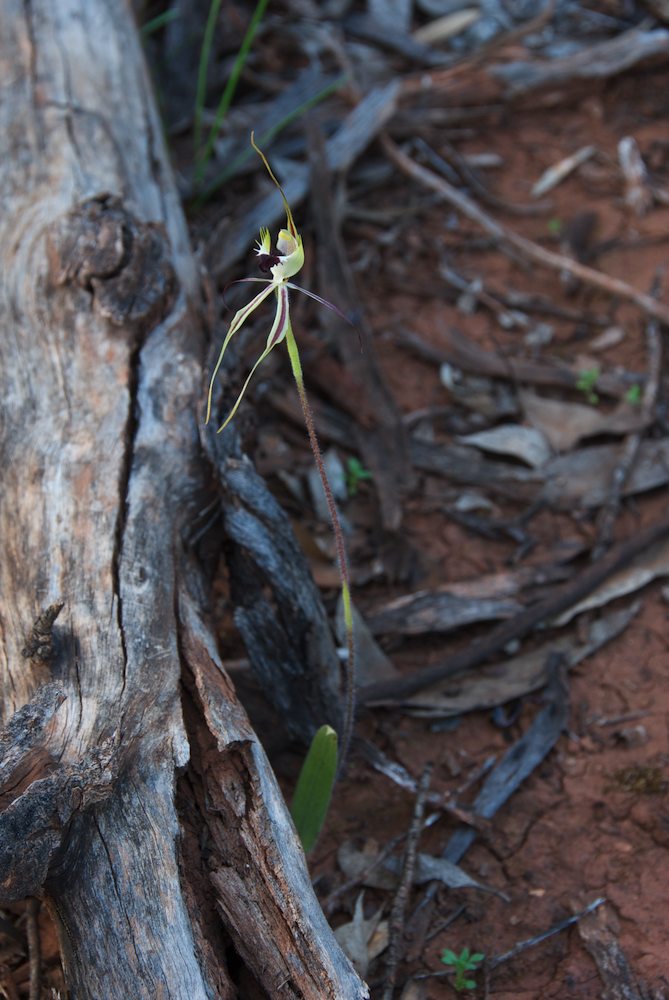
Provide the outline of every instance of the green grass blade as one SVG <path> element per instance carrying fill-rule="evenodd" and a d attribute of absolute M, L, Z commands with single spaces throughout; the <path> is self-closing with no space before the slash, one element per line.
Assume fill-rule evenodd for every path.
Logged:
<path fill-rule="evenodd" d="M 197 162 L 195 178 L 196 185 L 200 184 L 208 161 L 212 152 L 222 124 L 233 100 L 236 89 L 259 25 L 269 0 L 258 0 L 257 4 L 239 50 L 237 54 L 216 111 L 215 118 L 209 133 L 204 149 L 200 152 L 198 135 L 196 130 L 196 148 Z"/>
<path fill-rule="evenodd" d="M 206 94 L 207 75 L 216 24 L 219 15 L 222 0 L 212 0 L 207 20 L 199 59 L 194 120 L 194 145 L 196 160 L 199 156 L 202 132 L 202 121 L 204 105 Z"/>
<path fill-rule="evenodd" d="M 337 734 L 333 728 L 324 724 L 315 734 L 299 775 L 291 809 L 292 816 L 305 853 L 309 853 L 315 845 L 324 823 L 329 806 L 337 770 Z"/>
<path fill-rule="evenodd" d="M 170 9 L 156 16 L 145 23 L 141 28 L 141 33 L 143 37 L 147 37 L 166 26 L 173 21 L 180 17 L 180 12 L 175 9 Z"/>
<path fill-rule="evenodd" d="M 301 117 L 309 110 L 341 88 L 348 78 L 343 75 L 336 80 L 330 83 L 298 106 L 259 136 L 257 141 L 260 146 L 267 146 L 290 124 Z M 239 154 L 219 173 L 199 196 L 195 204 L 197 208 L 201 207 L 225 182 L 234 176 L 252 154 L 251 146 Z"/>

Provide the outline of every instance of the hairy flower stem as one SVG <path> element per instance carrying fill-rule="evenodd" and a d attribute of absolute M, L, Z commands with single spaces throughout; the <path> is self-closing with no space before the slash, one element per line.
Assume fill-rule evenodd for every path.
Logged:
<path fill-rule="evenodd" d="M 301 363 L 298 348 L 290 326 L 286 336 L 286 344 L 307 430 L 311 448 L 323 488 L 334 534 L 338 565 L 341 581 L 341 589 L 347 646 L 347 661 L 345 673 L 345 709 L 337 775 L 340 776 L 350 747 L 355 713 L 355 683 L 356 667 L 352 609 L 348 565 L 344 537 L 335 501 L 325 467 L 315 428 L 313 412 L 306 393 Z"/>

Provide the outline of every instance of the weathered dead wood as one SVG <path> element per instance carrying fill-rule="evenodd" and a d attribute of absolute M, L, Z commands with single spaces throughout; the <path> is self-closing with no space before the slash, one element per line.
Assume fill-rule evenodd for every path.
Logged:
<path fill-rule="evenodd" d="M 637 27 L 602 42 L 598 42 L 564 58 L 500 63 L 491 63 L 492 49 L 499 50 L 506 47 L 513 52 L 513 44 L 519 39 L 510 33 L 493 41 L 491 46 L 464 59 L 452 67 L 424 71 L 407 77 L 402 84 L 402 95 L 409 97 L 429 91 L 446 91 L 451 107 L 484 105 L 502 101 L 524 106 L 530 101 L 536 102 L 539 95 L 550 95 L 568 88 L 570 94 L 579 95 L 585 86 L 592 86 L 594 81 L 604 81 L 638 67 L 653 67 L 665 63 L 669 54 L 669 33 L 666 29 Z M 550 11 L 550 5 L 538 16 L 543 20 Z M 520 29 L 525 34 L 529 23 Z"/>
<path fill-rule="evenodd" d="M 193 515 L 211 495 L 216 476 L 200 441 L 204 340 L 198 309 L 198 280 L 134 25 L 122 0 L 1 0 L 0 57 L 4 86 L 1 101 L 0 344 L 3 414 L 0 441 L 4 482 L 0 504 L 0 685 L 0 898 L 42 895 L 57 921 L 70 995 L 75 998 L 233 998 L 239 994 L 224 957 L 231 941 L 267 995 L 291 998 L 364 998 L 369 994 L 337 946 L 311 890 L 303 856 L 271 770 L 223 669 L 205 615 L 207 579 L 198 556 L 211 534 L 194 545 Z M 295 728 L 304 733 L 336 693 L 336 659 L 322 610 L 292 563 L 275 621 L 298 631 L 305 665 L 320 657 L 324 669 Z M 236 498 L 221 472 L 225 527 L 238 526 L 226 543 L 262 575 L 263 561 L 233 516 L 251 502 L 259 514 L 261 484 L 250 499 Z M 301 588 L 294 619 L 286 621 L 292 593 Z M 274 552 L 274 577 L 290 549 Z M 61 614 L 38 617 L 48 606 L 63 603 Z M 175 804 L 176 774 L 181 772 L 180 798 Z M 305 671 L 293 649 L 291 667 Z"/>

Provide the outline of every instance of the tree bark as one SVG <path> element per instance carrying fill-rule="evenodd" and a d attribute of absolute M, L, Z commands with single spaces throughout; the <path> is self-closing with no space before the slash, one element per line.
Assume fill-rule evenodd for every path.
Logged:
<path fill-rule="evenodd" d="M 43 895 L 56 919 L 69 991 L 76 999 L 231 998 L 242 994 L 225 959 L 232 944 L 267 996 L 360 999 L 369 993 L 339 949 L 312 892 L 305 861 L 272 771 L 220 661 L 207 616 L 207 560 L 212 561 L 212 531 L 202 536 L 197 517 L 219 503 L 235 589 L 258 595 L 258 610 L 240 599 L 239 625 L 256 644 L 251 656 L 262 670 L 270 662 L 272 629 L 280 639 L 278 698 L 296 733 L 304 735 L 338 705 L 338 666 L 327 620 L 286 522 L 231 435 L 226 442 L 202 432 L 204 325 L 200 314 L 198 277 L 129 6 L 119 0 L 0 0 L 0 58 L 2 68 L 0 190 L 0 355 L 3 402 L 0 442 L 3 476 L 0 504 L 0 676 L 3 731 L 0 735 L 0 899 Z M 273 607 L 261 594 L 265 583 L 281 587 Z M 305 696 L 291 682 L 303 679 Z"/>

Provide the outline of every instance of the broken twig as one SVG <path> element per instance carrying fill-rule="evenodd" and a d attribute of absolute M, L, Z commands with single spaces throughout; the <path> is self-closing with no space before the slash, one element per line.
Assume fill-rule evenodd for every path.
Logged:
<path fill-rule="evenodd" d="M 29 1000 L 40 1000 L 41 992 L 41 950 L 39 933 L 38 918 L 40 907 L 40 901 L 32 896 L 28 901 L 27 908 L 27 918 L 26 931 L 28 944 L 30 977 Z"/>
<path fill-rule="evenodd" d="M 577 913 L 561 921 L 546 931 L 528 939 L 519 942 L 506 952 L 488 959 L 486 964 L 488 970 L 492 970 L 513 959 L 526 950 L 537 945 L 577 923 L 583 918 L 591 913 L 607 901 L 604 897 L 599 897 Z"/>
<path fill-rule="evenodd" d="M 382 996 L 383 1000 L 392 1000 L 396 979 L 397 967 L 400 956 L 400 947 L 404 932 L 406 907 L 413 879 L 418 841 L 423 827 L 423 815 L 433 767 L 429 763 L 424 770 L 419 783 L 411 824 L 408 834 L 401 876 L 394 899 L 389 921 L 389 940 L 386 961 L 385 983 Z"/>
<path fill-rule="evenodd" d="M 528 260 L 559 272 L 567 272 L 573 277 L 612 296 L 632 302 L 650 316 L 655 317 L 665 323 L 669 323 L 669 306 L 640 291 L 621 279 L 614 278 L 563 255 L 545 249 L 538 244 L 507 229 L 481 209 L 474 201 L 432 171 L 418 164 L 403 152 L 386 134 L 381 134 L 381 141 L 386 154 L 402 172 L 439 194 L 451 205 L 497 240 L 500 244 L 518 251 Z"/>

